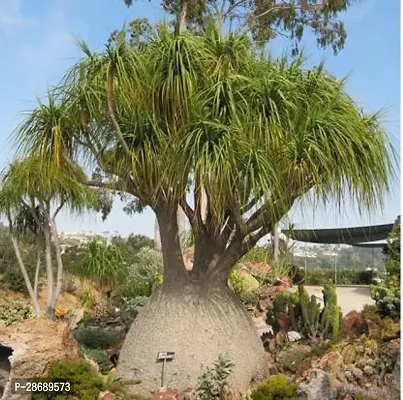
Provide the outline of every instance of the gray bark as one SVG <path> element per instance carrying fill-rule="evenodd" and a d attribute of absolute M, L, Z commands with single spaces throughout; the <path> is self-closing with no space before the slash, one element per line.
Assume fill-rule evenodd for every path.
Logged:
<path fill-rule="evenodd" d="M 235 294 L 226 286 L 210 288 L 208 284 L 197 285 L 193 284 L 170 283 L 162 286 L 151 298 L 149 304 L 145 306 L 137 317 L 127 335 L 121 352 L 117 371 L 119 376 L 126 380 L 140 380 L 141 384 L 130 388 L 134 393 L 149 397 L 151 392 L 158 390 L 160 384 L 161 364 L 156 362 L 157 352 L 168 351 L 176 352 L 174 360 L 166 364 L 166 386 L 181 389 L 194 388 L 200 375 L 218 359 L 219 355 L 228 354 L 235 365 L 228 382 L 231 390 L 245 393 L 251 381 L 265 378 L 267 374 L 267 364 L 265 360 L 264 351 L 259 335 L 250 317 Z"/>
<path fill-rule="evenodd" d="M 159 228 L 158 220 L 159 219 L 155 218 L 154 231 L 154 238 L 155 246 L 156 250 L 161 251 L 162 249 L 161 244 L 161 240 Z"/>
<path fill-rule="evenodd" d="M 55 307 L 57 303 L 57 300 L 62 288 L 63 278 L 63 264 L 61 255 L 60 244 L 56 224 L 53 218 L 50 223 L 51 223 L 51 232 L 54 246 L 56 255 L 57 269 L 56 287 L 53 293 L 52 306 Z"/>
<path fill-rule="evenodd" d="M 46 258 L 46 268 L 47 290 L 46 311 L 49 319 L 54 319 L 54 311 L 53 296 L 54 284 L 52 262 L 52 254 L 51 237 L 49 229 L 45 227 L 44 231 L 45 243 L 46 255 L 45 260 Z"/>
<path fill-rule="evenodd" d="M 29 277 L 22 257 L 19 248 L 17 240 L 15 237 L 11 235 L 11 239 L 16 256 L 28 291 L 31 298 L 34 310 L 37 315 L 41 314 L 41 310 L 37 300 L 37 298 L 35 294 Z"/>
<path fill-rule="evenodd" d="M 37 300 L 38 296 L 38 292 L 39 274 L 41 262 L 41 256 L 40 251 L 38 251 L 37 258 L 37 262 L 35 272 L 34 287 L 34 291 L 35 297 Z"/>

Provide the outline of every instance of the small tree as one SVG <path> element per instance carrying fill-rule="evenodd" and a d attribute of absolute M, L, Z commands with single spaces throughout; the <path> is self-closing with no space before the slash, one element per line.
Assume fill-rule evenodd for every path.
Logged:
<path fill-rule="evenodd" d="M 33 286 L 30 280 L 19 248 L 18 239 L 29 230 L 35 233 L 38 239 L 38 247 L 43 244 L 45 251 L 46 279 L 47 298 L 46 303 L 46 313 L 50 319 L 54 317 L 54 309 L 62 287 L 63 273 L 63 266 L 60 243 L 57 228 L 56 219 L 61 210 L 68 205 L 72 210 L 77 211 L 89 206 L 95 207 L 97 203 L 95 193 L 80 183 L 84 175 L 78 167 L 73 168 L 65 166 L 54 171 L 44 168 L 44 160 L 37 157 L 32 157 L 12 163 L 2 176 L 2 187 L 0 193 L 0 209 L 7 219 L 12 242 L 22 273 L 36 313 L 40 314 L 40 308 L 37 299 L 37 286 L 38 274 L 34 274 L 36 278 Z M 52 254 L 55 254 L 57 269 L 54 270 Z"/>

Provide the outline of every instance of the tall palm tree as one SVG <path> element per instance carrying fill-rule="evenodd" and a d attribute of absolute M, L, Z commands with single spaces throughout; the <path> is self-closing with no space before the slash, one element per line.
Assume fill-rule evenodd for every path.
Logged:
<path fill-rule="evenodd" d="M 247 37 L 233 34 L 223 37 L 213 29 L 198 37 L 189 33 L 172 33 L 164 25 L 156 31 L 151 39 L 138 45 L 128 43 L 123 32 L 100 53 L 95 53 L 83 44 L 83 57 L 66 75 L 54 94 L 70 123 L 63 131 L 73 146 L 67 157 L 79 164 L 84 156 L 113 179 L 86 183 L 131 194 L 154 210 L 159 224 L 164 265 L 164 282 L 132 326 L 121 352 L 119 371 L 123 378 L 142 380 L 135 390 L 144 394 L 156 389 L 160 368 L 153 359 L 158 351 L 175 350 L 175 362 L 171 367 L 172 384 L 180 389 L 194 386 L 202 366 L 212 364 L 222 352 L 229 352 L 235 365 L 230 382 L 232 388 L 245 391 L 250 381 L 265 370 L 264 350 L 252 322 L 238 299 L 228 287 L 228 276 L 234 264 L 278 223 L 303 195 L 326 202 L 333 197 L 341 206 L 346 195 L 356 200 L 360 208 L 371 208 L 383 198 L 392 169 L 388 141 L 376 115 L 365 115 L 344 91 L 344 83 L 329 76 L 322 65 L 306 71 L 302 59 L 276 61 L 254 48 Z M 52 138 L 41 134 L 35 123 L 45 111 L 39 107 L 27 120 L 17 135 L 27 153 L 58 157 Z M 178 205 L 183 209 L 193 231 L 195 247 L 193 269 L 187 272 L 182 256 L 177 218 Z M 206 198 L 206 214 L 202 212 L 202 195 L 204 189 Z M 45 131 L 52 132 L 51 121 Z"/>

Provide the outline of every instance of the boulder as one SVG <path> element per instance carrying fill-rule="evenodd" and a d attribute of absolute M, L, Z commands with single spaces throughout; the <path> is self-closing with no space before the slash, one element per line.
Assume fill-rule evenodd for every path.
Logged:
<path fill-rule="evenodd" d="M 330 377 L 328 373 L 319 369 L 315 369 L 311 371 L 308 382 L 301 383 L 299 387 L 299 392 L 307 396 L 307 400 L 336 400 L 336 392 L 331 386 L 330 381 Z"/>
<path fill-rule="evenodd" d="M 79 358 L 79 349 L 78 344 L 72 336 L 70 331 L 66 323 L 52 321 L 44 319 L 30 319 L 21 323 L 11 325 L 7 327 L 0 328 L 0 345 L 10 347 L 13 352 L 9 358 L 11 369 L 9 377 L 9 381 L 16 378 L 30 378 L 42 376 L 47 373 L 48 368 L 53 362 L 64 359 L 74 360 Z M 6 386 L 3 397 L 5 399 L 21 398 L 11 394 L 10 382 Z"/>
<path fill-rule="evenodd" d="M 329 373 L 332 379 L 335 379 L 341 382 L 345 381 L 344 380 L 344 372 L 345 364 L 344 366 L 343 356 L 339 352 L 335 351 L 330 352 L 325 354 L 320 360 L 318 364 L 318 369 L 324 370 L 324 371 Z"/>
<path fill-rule="evenodd" d="M 105 392 L 100 393 L 99 398 L 98 400 L 114 400 L 115 398 L 114 394 L 109 391 L 105 391 Z"/>
<path fill-rule="evenodd" d="M 353 310 L 346 315 L 343 319 L 341 331 L 340 336 L 343 339 L 360 337 L 364 333 L 369 330 L 366 322 L 363 317 L 361 312 L 356 312 L 358 311 Z"/>
<path fill-rule="evenodd" d="M 296 373 L 301 365 L 305 362 L 311 353 L 311 347 L 306 345 L 300 344 L 296 344 L 289 348 L 281 351 L 278 353 L 276 360 L 279 367 L 280 368 L 285 371 L 289 371 L 293 373 Z"/>

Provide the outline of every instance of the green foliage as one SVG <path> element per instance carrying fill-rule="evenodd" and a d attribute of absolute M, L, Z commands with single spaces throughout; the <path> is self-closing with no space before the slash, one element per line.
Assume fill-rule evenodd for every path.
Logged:
<path fill-rule="evenodd" d="M 92 279 L 99 284 L 101 288 L 110 289 L 115 287 L 119 279 L 119 274 L 121 272 L 123 261 L 121 256 L 117 248 L 111 244 L 107 244 L 101 241 L 94 239 L 86 245 L 85 257 L 80 269 L 81 276 Z"/>
<path fill-rule="evenodd" d="M 12 267 L 8 267 L 5 272 L 1 280 L 4 286 L 9 289 L 14 291 L 23 293 L 27 293 L 27 288 L 23 277 L 21 272 L 18 267 L 14 266 Z"/>
<path fill-rule="evenodd" d="M 282 374 L 278 374 L 270 377 L 265 382 L 260 384 L 251 394 L 251 399 L 254 400 L 296 400 L 299 398 L 297 392 L 298 384 L 293 382 L 286 376 Z"/>
<path fill-rule="evenodd" d="M 93 308 L 97 303 L 94 293 L 90 289 L 85 291 L 80 295 L 80 301 L 81 307 L 85 308 L 83 309 L 89 310 Z"/>
<path fill-rule="evenodd" d="M 151 248 L 146 247 L 140 249 L 137 253 L 131 260 L 130 264 L 125 265 L 122 271 L 122 279 L 114 293 L 114 298 L 134 298 L 140 296 L 150 296 L 153 290 L 161 284 L 162 280 L 163 261 L 161 253 Z"/>
<path fill-rule="evenodd" d="M 400 216 L 394 228 L 388 238 L 388 245 L 385 251 L 386 257 L 386 266 L 387 276 L 385 282 L 371 287 L 371 297 L 376 302 L 379 312 L 382 316 L 388 316 L 396 321 L 400 319 L 400 302 L 401 304 L 400 278 Z"/>
<path fill-rule="evenodd" d="M 0 305 L 0 319 L 6 326 L 15 323 L 21 322 L 26 319 L 33 318 L 35 317 L 34 309 L 33 311 L 32 307 L 26 304 L 15 302 L 17 303 L 9 303 Z"/>
<path fill-rule="evenodd" d="M 197 398 L 199 400 L 220 400 L 227 380 L 231 373 L 234 365 L 228 356 L 224 356 L 220 355 L 218 359 L 211 368 L 204 372 L 199 378 L 196 390 Z"/>
<path fill-rule="evenodd" d="M 68 360 L 56 361 L 51 365 L 48 373 L 45 377 L 37 378 L 36 381 L 51 382 L 60 382 L 64 380 L 71 384 L 72 391 L 67 395 L 59 395 L 51 393 L 44 395 L 35 394 L 32 400 L 63 400 L 68 399 L 93 400 L 98 399 L 100 392 L 105 391 L 105 382 L 101 375 L 98 374 L 93 371 L 90 364 L 84 360 L 72 361 Z"/>
<path fill-rule="evenodd" d="M 79 328 L 75 330 L 74 329 L 73 334 L 74 338 L 83 346 L 87 348 L 94 349 L 107 349 L 111 347 L 116 344 L 119 340 L 119 335 L 115 332 L 107 331 L 103 329 L 99 328 Z"/>
<path fill-rule="evenodd" d="M 165 26 L 158 26 L 140 48 L 129 43 L 125 33 L 119 34 L 117 42 L 100 53 L 92 52 L 87 45 L 82 45 L 84 56 L 66 75 L 61 87 L 54 91 L 50 104 L 42 104 L 32 112 L 18 129 L 17 135 L 25 152 L 56 160 L 67 156 L 75 162 L 82 162 L 83 154 L 96 161 L 105 174 L 112 172 L 120 191 L 141 199 L 146 205 L 155 205 L 156 199 L 165 199 L 163 207 L 170 215 L 188 189 L 200 190 L 195 181 L 203 183 L 214 206 L 210 207 L 210 240 L 217 241 L 229 217 L 234 222 L 234 228 L 245 237 L 263 227 L 265 220 L 276 222 L 290 210 L 295 199 L 309 192 L 322 201 L 334 196 L 342 203 L 347 193 L 363 207 L 371 207 L 377 203 L 387 187 L 393 162 L 389 157 L 389 143 L 376 115 L 366 115 L 345 92 L 343 80 L 338 80 L 328 74 L 323 65 L 307 70 L 301 57 L 291 60 L 272 60 L 265 52 L 259 51 L 246 35 L 222 35 L 213 27 L 198 35 L 189 33 L 177 34 Z M 71 148 L 55 148 L 53 137 L 41 133 L 50 131 L 59 120 L 44 119 L 49 107 L 59 105 L 58 114 L 69 122 L 58 128 L 69 140 Z M 265 215 L 245 225 L 242 217 L 251 199 L 256 200 L 257 216 Z M 254 245 L 271 227 L 267 226 L 239 251 L 239 256 Z M 105 126 L 114 126 L 113 130 L 105 130 Z M 363 163 L 362 152 L 367 155 Z"/>
<path fill-rule="evenodd" d="M 110 361 L 106 350 L 101 349 L 97 348 L 87 348 L 83 347 L 81 350 L 81 354 L 84 358 L 88 358 L 94 361 L 99 367 L 100 372 L 103 374 L 107 373 L 111 370 L 112 366 L 111 362 Z"/>
<path fill-rule="evenodd" d="M 375 398 L 373 397 L 371 397 L 361 393 L 359 393 L 354 396 L 354 400 L 375 400 Z"/>
<path fill-rule="evenodd" d="M 396 321 L 400 319 L 400 306 L 401 302 L 400 295 L 400 282 L 397 277 L 389 278 L 386 284 L 375 285 L 371 286 L 371 297 L 375 302 L 380 314 L 385 317 L 389 316 Z"/>
<path fill-rule="evenodd" d="M 271 308 L 267 311 L 267 323 L 272 326 L 275 333 L 279 331 L 280 327 L 279 322 L 281 314 L 287 315 L 290 321 L 290 329 L 296 331 L 312 340 L 316 340 L 318 337 L 322 337 L 330 338 L 335 341 L 339 340 L 342 318 L 341 308 L 337 305 L 337 298 L 334 286 L 326 285 L 323 291 L 324 301 L 324 307 L 322 308 L 314 295 L 310 296 L 301 284 L 296 293 L 290 293 L 286 292 L 282 293 L 276 297 Z"/>
<path fill-rule="evenodd" d="M 400 224 L 400 215 L 397 221 L 393 230 L 388 237 L 387 241 L 388 243 L 387 247 L 384 252 L 386 256 L 386 265 L 385 265 L 388 276 L 391 277 L 396 276 L 400 282 L 401 259 L 400 254 L 401 243 Z"/>
<path fill-rule="evenodd" d="M 229 280 L 230 286 L 245 304 L 250 305 L 254 305 L 258 302 L 259 296 L 259 281 L 254 278 L 251 274 L 247 273 L 243 274 L 235 268 L 233 268 L 230 274 Z"/>
<path fill-rule="evenodd" d="M 125 300 L 124 304 L 121 306 L 121 310 L 119 318 L 126 331 L 129 329 L 132 323 L 136 317 L 140 308 L 147 304 L 150 299 L 144 296 L 140 296 L 132 299 L 130 298 Z"/>

